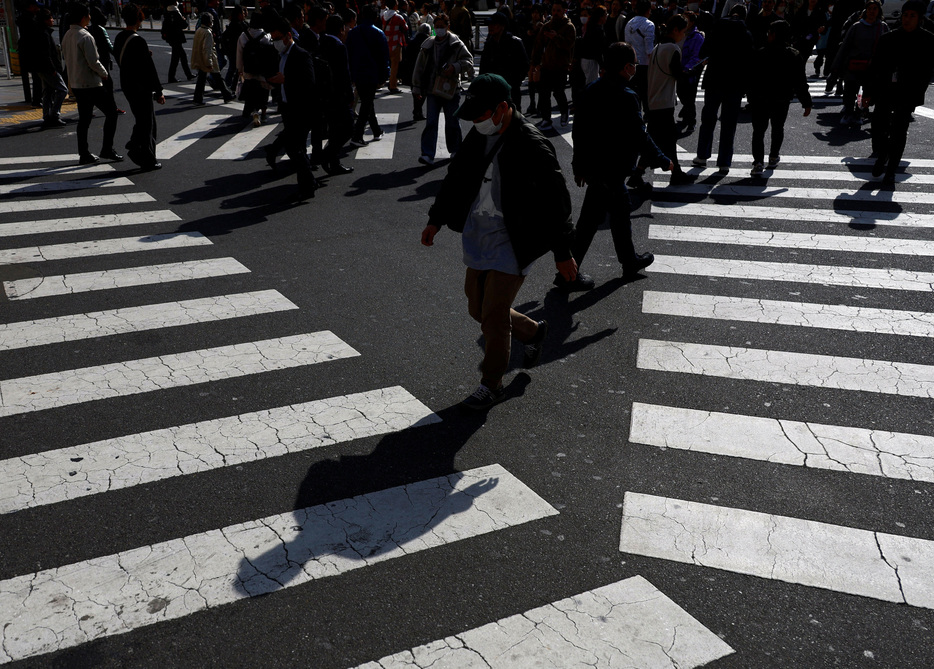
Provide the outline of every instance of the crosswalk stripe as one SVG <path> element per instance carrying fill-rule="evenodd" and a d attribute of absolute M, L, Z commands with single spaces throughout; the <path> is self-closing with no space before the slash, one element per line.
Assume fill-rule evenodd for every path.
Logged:
<path fill-rule="evenodd" d="M 55 210 L 65 210 L 77 208 L 115 206 L 130 204 L 147 203 L 155 202 L 155 198 L 146 193 L 126 193 L 113 195 L 99 195 L 61 198 L 52 198 L 17 201 L 0 201 L 0 214 L 32 211 Z"/>
<path fill-rule="evenodd" d="M 803 283 L 868 288 L 930 292 L 934 286 L 934 273 L 892 269 L 870 268 L 726 259 L 657 255 L 651 271 L 681 275 L 709 276 L 726 278 Z"/>
<path fill-rule="evenodd" d="M 37 262 L 135 252 L 154 251 L 177 248 L 212 245 L 211 241 L 199 232 L 174 232 L 147 236 L 112 239 L 0 250 L 0 265 Z"/>
<path fill-rule="evenodd" d="M 895 191 L 849 190 L 805 188 L 793 188 L 763 185 L 750 186 L 720 183 L 712 186 L 701 184 L 680 185 L 676 186 L 668 185 L 663 189 L 656 190 L 656 198 L 674 194 L 703 195 L 709 197 L 739 197 L 763 199 L 781 198 L 804 199 L 815 201 L 823 200 L 831 203 L 841 200 L 849 200 L 863 202 L 909 204 L 934 204 L 934 193 Z"/>
<path fill-rule="evenodd" d="M 587 667 L 674 667 L 685 669 L 702 666 L 733 653 L 733 649 L 640 575 L 586 592 L 373 662 L 360 665 L 357 669 L 410 669 L 428 667 L 485 667 L 493 669 L 517 669 L 521 667 L 563 667 L 567 669 L 583 669 Z"/>
<path fill-rule="evenodd" d="M 203 116 L 182 130 L 159 143 L 156 148 L 156 155 L 162 160 L 170 159 L 208 134 L 229 119 L 228 115 L 209 114 Z"/>
<path fill-rule="evenodd" d="M 30 165 L 38 163 L 69 162 L 76 162 L 80 159 L 78 154 L 58 154 L 54 155 L 42 155 L 28 156 L 6 157 L 0 157 L 0 165 L 20 165 L 25 164 Z"/>
<path fill-rule="evenodd" d="M 923 117 L 930 118 L 934 119 L 934 109 L 930 109 L 925 107 L 920 106 L 915 108 L 915 114 Z"/>
<path fill-rule="evenodd" d="M 722 244 L 831 251 L 841 251 L 857 253 L 871 253 L 916 256 L 934 256 L 934 245 L 930 241 L 873 237 L 869 238 L 855 235 L 837 235 L 813 234 L 703 227 L 651 224 L 647 233 L 650 239 L 697 243 Z"/>
<path fill-rule="evenodd" d="M 777 221 L 802 221 L 836 223 L 871 226 L 934 227 L 934 216 L 910 212 L 879 212 L 860 210 L 827 210 L 761 206 L 754 204 L 735 203 L 727 207 L 717 204 L 704 203 L 652 202 L 651 214 L 667 214 L 697 217 L 738 218 Z"/>
<path fill-rule="evenodd" d="M 926 540 L 726 507 L 632 492 L 625 493 L 619 551 L 718 569 L 929 609 L 934 608 L 934 588 L 928 568 L 934 558 L 934 542 Z"/>
<path fill-rule="evenodd" d="M 125 226 L 142 225 L 156 223 L 180 221 L 182 219 L 170 210 L 155 210 L 155 211 L 97 215 L 84 217 L 73 217 L 53 219 L 12 222 L 0 224 L 0 237 L 18 236 L 80 230 L 86 230 Z"/>
<path fill-rule="evenodd" d="M 905 336 L 934 337 L 934 313 L 861 307 L 838 304 L 807 303 L 711 295 L 647 291 L 643 295 L 643 312 L 647 313 L 699 318 L 784 325 Z"/>
<path fill-rule="evenodd" d="M 254 128 L 251 123 L 225 143 L 207 158 L 211 160 L 242 160 L 247 158 L 251 152 L 255 150 L 264 139 L 280 126 L 277 124 L 269 124 Z"/>
<path fill-rule="evenodd" d="M 124 177 L 102 178 L 80 179 L 68 181 L 32 183 L 22 184 L 0 184 L 0 195 L 17 195 L 74 190 L 113 187 L 128 187 L 134 185 L 130 180 Z"/>
<path fill-rule="evenodd" d="M 0 582 L 0 610 L 16 612 L 17 616 L 0 628 L 0 662 L 8 662 L 55 651 L 251 597 L 298 585 L 558 514 L 558 512 L 501 466 L 493 465 L 247 522 L 15 578 Z M 78 610 L 85 624 L 75 619 Z"/>
<path fill-rule="evenodd" d="M 115 309 L 26 321 L 0 324 L 0 350 L 10 350 L 70 341 L 82 340 L 135 332 L 223 320 L 295 309 L 299 308 L 275 290 L 265 290 L 189 300 Z"/>
<path fill-rule="evenodd" d="M 182 281 L 244 273 L 251 271 L 233 258 L 219 258 L 92 272 L 53 276 L 36 277 L 2 282 L 8 299 L 28 299 L 93 291 Z"/>
<path fill-rule="evenodd" d="M 698 410 L 638 403 L 633 403 L 629 441 L 633 443 L 776 463 L 913 481 L 934 482 L 934 437 L 920 435 Z"/>
<path fill-rule="evenodd" d="M 863 183 L 880 181 L 882 177 L 875 177 L 869 172 L 859 172 L 824 170 L 796 170 L 766 169 L 760 177 L 743 176 L 741 171 L 737 170 L 737 174 L 748 179 L 768 179 L 770 183 L 779 180 L 801 180 L 811 182 L 827 181 L 853 183 Z M 895 182 L 922 185 L 934 185 L 934 175 L 923 174 L 896 173 Z M 717 175 L 717 168 L 702 168 L 691 167 L 686 171 L 690 174 L 703 178 Z M 665 182 L 671 177 L 667 172 L 655 173 L 655 178 Z"/>
<path fill-rule="evenodd" d="M 74 165 L 62 167 L 44 168 L 38 168 L 32 167 L 24 169 L 4 170 L 0 170 L 0 179 L 23 178 L 31 178 L 47 176 L 56 176 L 76 174 L 78 175 L 113 172 L 115 168 L 110 164 L 93 164 L 91 165 Z"/>
<path fill-rule="evenodd" d="M 328 331 L 313 333 L 219 347 L 149 358 L 0 381 L 0 416 L 14 415 L 86 402 L 192 385 L 315 364 L 359 355 L 359 353 Z"/>
<path fill-rule="evenodd" d="M 378 141 L 369 141 L 366 146 L 357 149 L 355 159 L 391 159 L 393 156 L 399 113 L 376 113 L 377 120 L 383 131 L 383 137 Z M 373 140 L 368 128 L 364 138 Z"/>
<path fill-rule="evenodd" d="M 0 513 L 4 514 L 166 479 L 246 463 L 438 422 L 440 418 L 402 387 L 387 388 L 184 425 L 0 461 Z"/>
<path fill-rule="evenodd" d="M 858 158 L 850 156 L 821 156 L 781 155 L 781 164 L 800 164 L 846 166 L 866 166 L 871 167 L 876 160 L 868 158 Z M 917 168 L 934 168 L 934 159 L 903 158 L 899 165 L 906 165 Z M 732 163 L 752 163 L 754 157 L 750 154 L 734 154 Z M 685 151 L 679 151 L 679 160 L 690 162 L 696 154 Z"/>
<path fill-rule="evenodd" d="M 744 380 L 928 398 L 934 397 L 934 366 L 879 360 L 799 353 L 783 351 L 666 341 L 640 339 L 637 356 L 637 368 L 642 369 Z"/>

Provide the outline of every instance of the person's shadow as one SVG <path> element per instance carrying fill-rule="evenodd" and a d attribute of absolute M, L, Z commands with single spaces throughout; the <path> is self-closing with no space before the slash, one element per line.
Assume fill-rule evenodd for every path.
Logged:
<path fill-rule="evenodd" d="M 386 435 L 370 454 L 341 456 L 312 464 L 297 493 L 293 515 L 259 521 L 228 539 L 244 552 L 237 575 L 236 591 L 250 597 L 273 592 L 295 581 L 303 582 L 339 573 L 442 543 L 435 531 L 439 525 L 472 507 L 476 498 L 495 488 L 497 479 L 470 479 L 455 467 L 455 455 L 486 421 L 487 413 L 470 411 L 455 405 L 438 412 L 434 423 Z M 507 398 L 521 396 L 531 379 L 527 374 L 518 374 L 507 387 Z M 250 548 L 272 544 L 258 556 L 250 556 Z"/>

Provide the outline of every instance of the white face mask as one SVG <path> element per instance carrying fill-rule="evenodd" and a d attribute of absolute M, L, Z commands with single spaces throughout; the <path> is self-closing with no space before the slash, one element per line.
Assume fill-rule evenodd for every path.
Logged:
<path fill-rule="evenodd" d="M 581 25 L 585 25 L 588 23 L 589 19 L 589 17 L 580 17 L 580 21 Z"/>
<path fill-rule="evenodd" d="M 447 34 L 447 29 L 443 28 L 436 28 L 436 36 L 443 39 Z"/>
<path fill-rule="evenodd" d="M 280 55 L 285 53 L 288 47 L 282 39 L 273 40 L 272 44 Z"/>
<path fill-rule="evenodd" d="M 501 129 L 503 124 L 503 117 L 497 125 L 493 121 L 493 117 L 491 114 L 491 117 L 479 122 L 474 122 L 474 128 L 481 134 L 487 136 L 491 136 L 498 133 Z"/>

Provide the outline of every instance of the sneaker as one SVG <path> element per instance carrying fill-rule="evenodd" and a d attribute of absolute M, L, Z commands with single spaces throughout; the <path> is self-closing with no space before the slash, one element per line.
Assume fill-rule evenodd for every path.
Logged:
<path fill-rule="evenodd" d="M 391 88 L 387 90 L 390 95 L 400 95 L 402 94 L 402 90 L 398 88 L 392 89 L 394 88 Z"/>
<path fill-rule="evenodd" d="M 561 290 L 568 293 L 575 292 L 581 292 L 588 291 L 594 288 L 595 282 L 591 276 L 579 272 L 573 281 L 568 281 L 563 278 L 560 273 L 556 273 L 553 284 Z"/>
<path fill-rule="evenodd" d="M 99 158 L 92 154 L 87 154 L 79 156 L 79 165 L 83 165 L 94 164 L 99 163 Z"/>
<path fill-rule="evenodd" d="M 696 167 L 706 167 L 707 159 L 698 157 L 692 158 L 691 164 Z"/>
<path fill-rule="evenodd" d="M 567 127 L 569 124 L 569 117 L 568 113 L 565 113 L 561 115 L 560 119 L 560 123 L 561 127 Z"/>
<path fill-rule="evenodd" d="M 528 369 L 533 368 L 539 363 L 543 348 L 543 344 L 548 332 L 548 325 L 547 321 L 543 320 L 538 322 L 538 327 L 535 334 L 531 340 L 525 344 L 524 351 L 523 368 Z"/>
<path fill-rule="evenodd" d="M 505 389 L 501 387 L 497 389 L 491 389 L 481 383 L 477 389 L 460 403 L 462 407 L 474 410 L 486 410 L 505 399 Z"/>
<path fill-rule="evenodd" d="M 764 170 L 764 164 L 761 162 L 754 162 L 753 166 L 750 172 L 751 176 L 758 176 L 763 174 Z"/>
<path fill-rule="evenodd" d="M 384 132 L 382 129 L 378 129 L 377 131 L 373 132 L 373 141 L 378 141 L 383 136 Z"/>
<path fill-rule="evenodd" d="M 357 147 L 362 147 L 366 146 L 366 143 L 362 137 L 358 138 L 352 138 L 349 143 L 351 145 Z"/>
<path fill-rule="evenodd" d="M 111 149 L 106 151 L 103 151 L 99 154 L 101 159 L 102 158 L 115 162 L 120 162 L 124 160 L 124 156 L 117 154 L 115 150 Z"/>
<path fill-rule="evenodd" d="M 252 126 L 255 127 L 259 127 L 261 124 L 260 114 L 257 112 L 253 112 L 252 117 Z"/>
<path fill-rule="evenodd" d="M 717 174 L 721 175 L 726 175 L 728 174 L 730 170 L 730 166 L 728 165 L 721 165 L 723 166 L 718 166 Z"/>
<path fill-rule="evenodd" d="M 774 157 L 770 157 L 766 167 L 769 169 L 775 169 L 779 165 L 780 161 L 780 157 L 776 156 Z"/>
<path fill-rule="evenodd" d="M 434 165 L 434 159 L 426 154 L 422 154 L 418 160 L 419 163 L 430 166 Z"/>
<path fill-rule="evenodd" d="M 641 254 L 636 254 L 634 259 L 629 266 L 624 267 L 623 274 L 624 278 L 631 278 L 638 274 L 639 271 L 651 265 L 654 261 L 654 255 L 649 252 Z"/>
<path fill-rule="evenodd" d="M 43 121 L 42 127 L 47 128 L 54 128 L 61 127 L 67 125 L 65 121 L 59 118 L 50 118 Z"/>

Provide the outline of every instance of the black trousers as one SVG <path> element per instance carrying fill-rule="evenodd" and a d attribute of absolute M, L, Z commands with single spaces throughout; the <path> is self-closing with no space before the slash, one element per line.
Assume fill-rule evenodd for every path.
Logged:
<path fill-rule="evenodd" d="M 539 94 L 538 109 L 540 115 L 543 120 L 551 120 L 551 97 L 554 96 L 562 116 L 568 115 L 569 109 L 568 100 L 565 89 L 567 84 L 567 71 L 548 70 L 543 68 L 541 71 L 540 80 L 537 85 Z"/>
<path fill-rule="evenodd" d="M 286 152 L 291 162 L 295 167 L 298 185 L 303 190 L 314 190 L 317 184 L 313 174 L 307 152 L 308 140 L 312 125 L 310 115 L 301 113 L 298 109 L 290 109 L 288 103 L 282 103 L 281 111 L 284 130 L 280 136 Z"/>
<path fill-rule="evenodd" d="M 152 93 L 140 93 L 123 91 L 134 117 L 134 124 L 130 139 L 126 145 L 129 157 L 133 162 L 142 167 L 150 167 L 158 161 L 155 154 L 156 146 L 156 121 Z"/>
<path fill-rule="evenodd" d="M 365 128 L 368 123 L 372 132 L 376 134 L 380 131 L 380 127 L 376 118 L 374 101 L 376 92 L 376 86 L 371 84 L 357 84 L 357 93 L 360 100 L 360 107 L 352 134 L 354 139 L 362 139 Z"/>
<path fill-rule="evenodd" d="M 677 130 L 675 122 L 674 107 L 665 109 L 645 111 L 645 118 L 647 125 L 647 131 L 660 150 L 671 160 L 674 165 L 673 174 L 682 172 L 677 156 Z"/>
<path fill-rule="evenodd" d="M 886 173 L 891 174 L 895 173 L 905 149 L 911 116 L 915 106 L 902 103 L 896 100 L 884 99 L 877 99 L 871 122 L 872 147 L 877 159 L 886 161 Z"/>
<path fill-rule="evenodd" d="M 72 89 L 77 102 L 79 117 L 77 128 L 78 150 L 80 156 L 85 156 L 90 154 L 88 143 L 88 132 L 93 116 L 93 111 L 96 106 L 105 116 L 103 131 L 102 152 L 108 152 L 113 150 L 113 142 L 117 124 L 118 113 L 113 95 L 104 86 L 92 88 L 80 88 Z"/>
<path fill-rule="evenodd" d="M 322 160 L 324 165 L 328 166 L 339 162 L 339 153 L 342 148 L 351 137 L 353 132 L 353 119 L 352 112 L 347 105 L 337 105 L 330 108 L 327 113 L 327 144 L 322 153 Z"/>
<path fill-rule="evenodd" d="M 199 69 L 197 76 L 196 85 L 193 98 L 195 104 L 202 104 L 206 80 L 210 78 L 212 87 L 220 92 L 225 102 L 229 102 L 233 99 L 233 95 L 228 88 L 218 72 L 213 72 L 209 73 Z"/>
<path fill-rule="evenodd" d="M 764 139 L 766 131 L 771 123 L 771 140 L 769 152 L 769 158 L 779 158 L 784 138 L 784 127 L 789 110 L 790 100 L 771 100 L 767 99 L 754 101 L 751 106 L 753 132 L 752 137 L 752 153 L 754 162 L 764 162 L 765 151 L 764 146 Z"/>
<path fill-rule="evenodd" d="M 169 80 L 175 80 L 178 65 L 181 64 L 183 71 L 188 79 L 192 79 L 192 74 L 188 63 L 188 59 L 184 49 L 183 44 L 179 43 L 170 45 L 172 49 L 168 76 Z"/>
<path fill-rule="evenodd" d="M 696 102 L 699 80 L 691 77 L 681 77 L 677 79 L 676 88 L 676 94 L 682 106 L 679 116 L 683 121 L 689 125 L 695 125 L 697 117 Z"/>
<path fill-rule="evenodd" d="M 617 258 L 625 270 L 631 266 L 635 259 L 635 251 L 632 239 L 631 221 L 630 217 L 631 205 L 628 189 L 622 179 L 612 184 L 602 178 L 598 180 L 589 181 L 576 227 L 575 239 L 572 248 L 572 254 L 580 267 L 599 226 L 608 218 Z"/>

